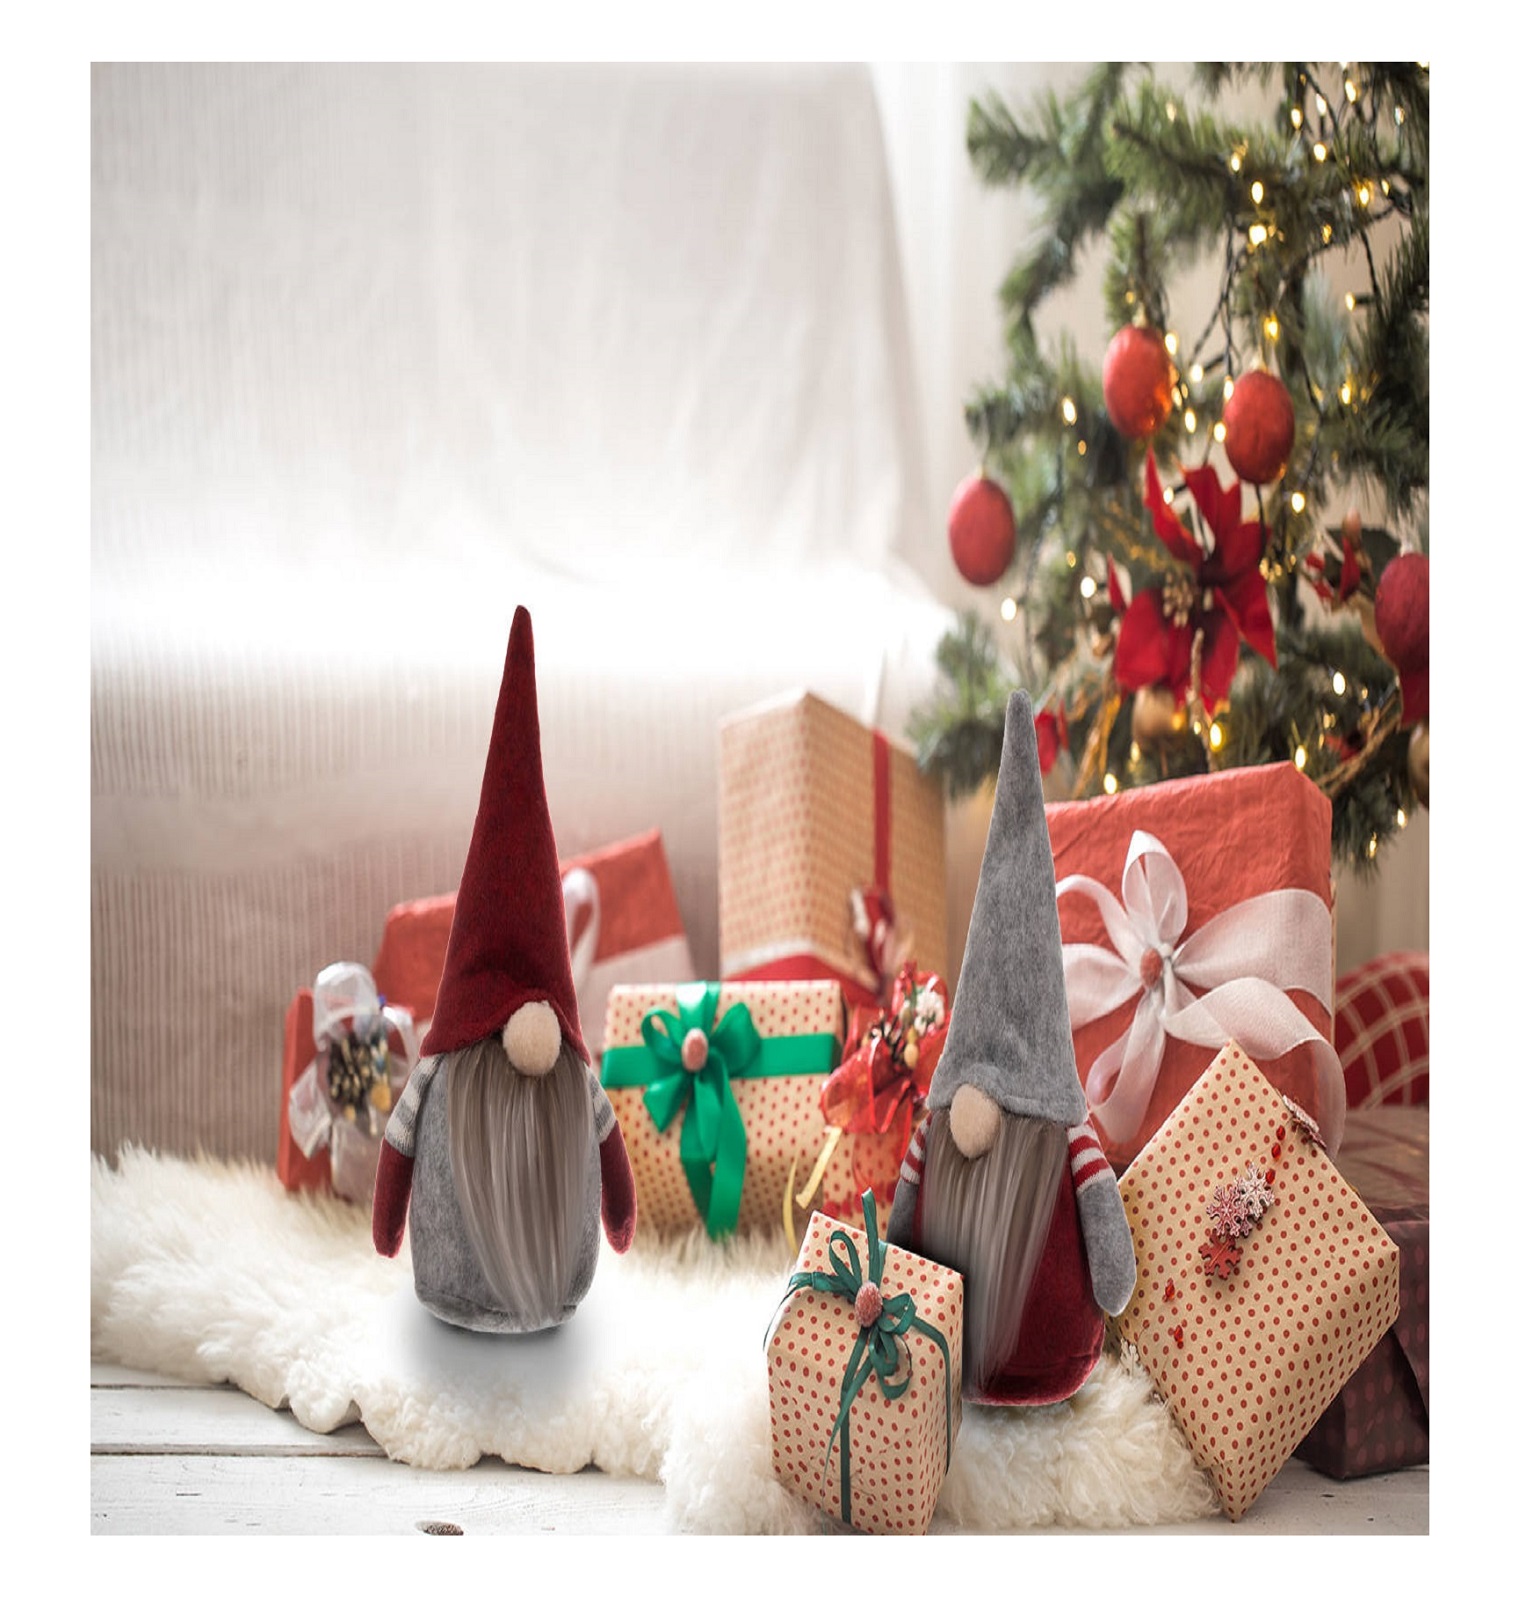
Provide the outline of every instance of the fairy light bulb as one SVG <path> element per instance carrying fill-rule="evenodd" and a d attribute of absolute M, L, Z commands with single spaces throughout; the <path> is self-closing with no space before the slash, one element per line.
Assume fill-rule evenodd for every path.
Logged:
<path fill-rule="evenodd" d="M 1393 114 L 1396 125 L 1402 126 L 1405 120 L 1405 112 L 1403 106 L 1395 106 Z"/>
<path fill-rule="evenodd" d="M 1290 504 L 1292 511 L 1296 514 L 1302 514 L 1305 508 L 1306 502 L 1304 494 L 1300 491 L 1294 491 L 1290 497 Z"/>
<path fill-rule="evenodd" d="M 1204 370 L 1201 363 L 1194 362 L 1189 371 L 1189 378 L 1192 383 L 1197 384 L 1202 382 L 1204 375 Z"/>
<path fill-rule="evenodd" d="M 1352 400 L 1352 387 L 1350 381 L 1348 380 L 1343 382 L 1340 388 L 1339 393 L 1342 403 L 1349 406 Z"/>
<path fill-rule="evenodd" d="M 1302 128 L 1304 119 L 1302 109 L 1296 106 L 1291 109 L 1290 117 L 1293 128 L 1297 130 Z"/>
<path fill-rule="evenodd" d="M 1072 397 L 1067 396 L 1062 399 L 1061 410 L 1064 421 L 1068 425 L 1074 425 L 1077 418 L 1077 411 Z"/>
<path fill-rule="evenodd" d="M 1329 244 L 1333 236 L 1333 229 L 1329 223 L 1324 223 L 1321 227 L 1321 234 L 1322 242 Z"/>
<path fill-rule="evenodd" d="M 1323 162 L 1327 159 L 1328 150 L 1324 142 L 1316 142 L 1312 148 L 1312 153 L 1316 161 Z"/>
<path fill-rule="evenodd" d="M 1240 153 L 1237 151 L 1232 153 L 1229 159 L 1229 167 L 1232 172 L 1237 173 L 1241 170 L 1242 160 Z"/>
<path fill-rule="evenodd" d="M 1348 311 L 1354 311 L 1356 306 L 1356 299 L 1353 292 L 1348 291 L 1345 296 L 1345 304 Z"/>
<path fill-rule="evenodd" d="M 1355 82 L 1348 78 L 1344 84 L 1344 90 L 1348 103 L 1355 105 L 1358 96 L 1358 90 Z"/>
<path fill-rule="evenodd" d="M 1347 688 L 1347 681 L 1343 673 L 1338 669 L 1332 673 L 1332 689 L 1337 696 L 1343 696 Z"/>
<path fill-rule="evenodd" d="M 1166 108 L 1167 121 L 1174 123 L 1177 118 L 1177 108 L 1174 101 L 1168 101 Z"/>
<path fill-rule="evenodd" d="M 1017 614 L 1017 603 L 1014 597 L 1008 596 L 1002 600 L 1000 607 L 1000 614 L 1003 620 L 1009 622 L 1013 621 Z"/>
<path fill-rule="evenodd" d="M 1366 846 L 1366 854 L 1369 859 L 1375 858 L 1379 847 L 1378 835 L 1374 834 L 1370 836 Z"/>
<path fill-rule="evenodd" d="M 1407 825 L 1407 815 L 1402 807 L 1396 810 L 1395 820 L 1397 828 L 1402 831 Z"/>
<path fill-rule="evenodd" d="M 1223 443 L 1227 435 L 1227 431 L 1223 422 L 1219 421 L 1213 426 L 1212 435 L 1216 442 Z"/>
<path fill-rule="evenodd" d="M 1116 793 L 1118 788 L 1118 781 L 1114 773 L 1109 771 L 1104 775 L 1103 784 L 1103 788 L 1108 795 L 1112 795 Z"/>
<path fill-rule="evenodd" d="M 1280 335 L 1280 326 L 1277 318 L 1273 315 L 1268 315 L 1264 321 L 1263 330 L 1265 337 L 1270 341 L 1276 341 Z"/>
<path fill-rule="evenodd" d="M 1097 582 L 1089 573 L 1081 579 L 1078 587 L 1081 595 L 1084 599 L 1091 599 L 1097 592 Z"/>
<path fill-rule="evenodd" d="M 1210 724 L 1208 740 L 1211 749 L 1216 752 L 1222 748 L 1225 738 L 1224 731 L 1217 720 Z"/>
<path fill-rule="evenodd" d="M 1087 453 L 1087 444 L 1084 438 L 1077 441 L 1077 451 L 1078 455 L 1083 456 Z"/>
<path fill-rule="evenodd" d="M 1195 411 L 1189 407 L 1184 411 L 1184 427 L 1188 433 L 1195 433 L 1197 428 L 1197 417 Z"/>
<path fill-rule="evenodd" d="M 1162 491 L 1162 497 L 1165 504 L 1169 506 L 1174 502 L 1174 489 L 1170 486 L 1165 486 Z"/>
<path fill-rule="evenodd" d="M 1327 116 L 1329 112 L 1329 106 L 1323 95 L 1317 93 L 1315 99 L 1316 107 L 1318 112 L 1321 117 Z"/>
<path fill-rule="evenodd" d="M 1077 564 L 1077 558 L 1076 553 L 1072 550 L 1067 550 L 1065 556 L 1066 566 L 1073 570 Z"/>
<path fill-rule="evenodd" d="M 1256 222 L 1248 231 L 1248 241 L 1252 248 L 1264 244 L 1268 236 L 1268 231 L 1265 225 Z"/>
<path fill-rule="evenodd" d="M 1178 335 L 1173 331 L 1168 331 L 1164 337 L 1164 343 L 1168 353 L 1174 357 L 1177 353 L 1179 345 Z"/>
<path fill-rule="evenodd" d="M 1142 758 L 1142 751 L 1138 741 L 1131 741 L 1129 754 L 1131 763 L 1138 765 Z"/>
<path fill-rule="evenodd" d="M 1301 744 L 1295 750 L 1293 756 L 1294 765 L 1297 770 L 1303 771 L 1307 762 L 1307 748 Z"/>
<path fill-rule="evenodd" d="M 1264 197 L 1264 188 L 1263 184 L 1260 180 L 1256 180 L 1252 183 L 1250 192 L 1253 203 L 1259 205 Z"/>
<path fill-rule="evenodd" d="M 1356 191 L 1356 196 L 1359 204 L 1365 208 L 1370 205 L 1372 197 L 1372 188 L 1368 182 L 1364 181 L 1358 184 Z"/>
<path fill-rule="evenodd" d="M 1234 380 L 1230 377 L 1225 377 L 1222 388 L 1222 398 L 1226 402 L 1230 399 L 1234 391 Z"/>

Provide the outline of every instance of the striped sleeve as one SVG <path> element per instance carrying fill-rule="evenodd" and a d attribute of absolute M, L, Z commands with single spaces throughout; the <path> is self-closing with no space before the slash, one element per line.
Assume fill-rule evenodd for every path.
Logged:
<path fill-rule="evenodd" d="M 437 1055 L 423 1058 L 415 1067 L 389 1119 L 385 1134 L 386 1141 L 405 1157 L 410 1159 L 414 1157 L 416 1122 L 423 1098 L 442 1058 Z"/>
<path fill-rule="evenodd" d="M 1073 1187 L 1078 1195 L 1091 1184 L 1104 1177 L 1112 1178 L 1112 1170 L 1090 1122 L 1086 1121 L 1067 1130 L 1070 1165 Z"/>
<path fill-rule="evenodd" d="M 914 1186 L 919 1186 L 922 1179 L 925 1160 L 926 1134 L 929 1119 L 924 1119 L 916 1129 L 902 1163 L 900 1179 Z"/>
<path fill-rule="evenodd" d="M 590 1094 L 593 1111 L 596 1142 L 602 1144 L 614 1125 L 616 1120 L 612 1105 L 591 1067 L 589 1073 Z"/>

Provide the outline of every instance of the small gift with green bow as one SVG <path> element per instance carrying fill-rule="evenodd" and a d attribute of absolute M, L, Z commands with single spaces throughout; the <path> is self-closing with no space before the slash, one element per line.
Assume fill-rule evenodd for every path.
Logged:
<path fill-rule="evenodd" d="M 791 1196 L 790 1175 L 813 1161 L 828 1132 L 821 1108 L 822 1086 L 841 1058 L 845 1014 L 841 988 L 832 980 L 727 984 L 631 985 L 612 988 L 606 1013 L 601 1080 L 621 1127 L 636 1184 L 639 1229 L 673 1233 L 702 1225 L 715 1240 L 754 1227 L 778 1227 Z"/>
<path fill-rule="evenodd" d="M 774 1474 L 784 1486 L 835 1519 L 868 1533 L 924 1533 L 931 1522 L 960 1424 L 964 1287 L 960 1273 L 881 1240 L 872 1189 L 862 1195 L 863 1229 L 814 1212 L 766 1343 Z"/>

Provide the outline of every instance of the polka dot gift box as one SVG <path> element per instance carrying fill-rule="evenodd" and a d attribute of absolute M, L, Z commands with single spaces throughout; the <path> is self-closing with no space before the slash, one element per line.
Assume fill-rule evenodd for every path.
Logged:
<path fill-rule="evenodd" d="M 905 959 L 940 974 L 948 971 L 944 799 L 939 783 L 920 771 L 913 751 L 811 693 L 795 693 L 731 715 L 720 723 L 718 844 L 720 972 L 725 980 L 832 978 L 842 983 L 848 1004 L 874 1004 L 882 1000 Z"/>
<path fill-rule="evenodd" d="M 957 1272 L 882 1241 L 872 1190 L 863 1195 L 863 1228 L 814 1213 L 766 1343 L 773 1472 L 784 1486 L 828 1515 L 865 1533 L 923 1534 L 932 1520 L 961 1420 L 963 1280 Z"/>
<path fill-rule="evenodd" d="M 845 1018 L 841 987 L 831 980 L 787 982 L 615 986 L 609 994 L 600 1077 L 624 1137 L 637 1188 L 637 1232 L 682 1232 L 702 1223 L 712 1238 L 781 1224 L 792 1195 L 828 1141 L 821 1103 L 824 1082 L 841 1058 Z M 849 1142 L 840 1141 L 822 1178 L 821 1193 L 838 1194 L 852 1181 Z"/>
<path fill-rule="evenodd" d="M 1325 1153 L 1311 1121 L 1279 1092 L 1237 1045 L 1226 1045 L 1121 1178 L 1119 1186 L 1135 1247 L 1138 1272 L 1135 1294 L 1115 1325 L 1121 1340 L 1132 1346 L 1215 1484 L 1223 1508 L 1232 1521 L 1243 1516 L 1399 1315 L 1399 1251 Z"/>

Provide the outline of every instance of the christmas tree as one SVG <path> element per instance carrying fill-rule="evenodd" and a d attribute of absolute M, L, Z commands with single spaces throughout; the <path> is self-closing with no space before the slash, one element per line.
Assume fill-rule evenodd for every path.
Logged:
<path fill-rule="evenodd" d="M 1042 760 L 1077 797 L 1233 766 L 1293 760 L 1332 800 L 1332 855 L 1366 873 L 1415 807 L 1428 803 L 1428 292 L 1428 69 L 1421 63 L 1198 64 L 1182 91 L 1147 65 L 1109 63 L 1018 116 L 994 94 L 970 106 L 967 149 L 983 182 L 1025 188 L 1041 203 L 1041 225 L 1001 286 L 1009 370 L 970 399 L 964 417 L 983 464 L 956 492 L 948 521 L 952 556 L 965 580 L 1001 598 L 1001 624 L 970 609 L 939 647 L 940 691 L 913 724 L 923 761 L 958 797 L 995 775 L 1007 693 L 1025 685 L 1035 703 Z M 1043 346 L 1034 316 L 1052 292 L 1073 282 L 1087 250 L 1105 250 L 1104 311 L 1113 334 L 1099 372 L 1085 366 L 1069 336 Z M 1184 275 L 1208 266 L 1218 289 L 1199 327 L 1175 326 L 1170 292 Z M 1244 125 L 1219 112 L 1230 91 L 1269 109 Z"/>

